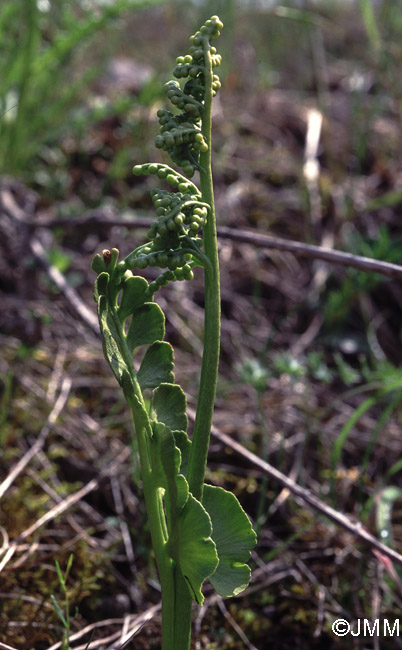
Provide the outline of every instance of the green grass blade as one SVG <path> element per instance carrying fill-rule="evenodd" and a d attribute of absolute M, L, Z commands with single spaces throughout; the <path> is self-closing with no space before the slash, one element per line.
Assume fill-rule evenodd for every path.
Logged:
<path fill-rule="evenodd" d="M 64 614 L 57 601 L 54 595 L 52 593 L 50 597 L 55 610 L 63 625 L 65 629 L 66 628 L 68 627 L 68 624 L 65 618 Z"/>
<path fill-rule="evenodd" d="M 66 583 L 69 574 L 72 566 L 73 560 L 73 554 L 70 554 L 69 558 L 68 559 L 67 566 L 64 578 L 64 582 Z"/>
<path fill-rule="evenodd" d="M 63 575 L 59 564 L 57 560 L 56 559 L 55 564 L 56 570 L 59 582 L 64 593 L 66 589 L 65 579 Z"/>
<path fill-rule="evenodd" d="M 401 391 L 396 391 L 396 392 L 380 417 L 377 424 L 372 432 L 367 446 L 365 450 L 362 462 L 360 468 L 359 502 L 361 503 L 361 498 L 363 491 L 363 482 L 368 466 L 370 457 L 379 435 L 397 407 L 401 399 Z"/>
<path fill-rule="evenodd" d="M 386 475 L 387 477 L 388 478 L 394 475 L 398 472 L 402 470 L 402 458 L 395 463 L 394 463 L 388 471 Z"/>
<path fill-rule="evenodd" d="M 360 8 L 364 24 L 368 37 L 370 44 L 375 52 L 378 52 L 381 48 L 381 39 L 379 31 L 377 26 L 377 22 L 373 7 L 372 0 L 359 0 Z"/>
<path fill-rule="evenodd" d="M 331 493 L 334 497 L 334 476 L 335 470 L 339 463 L 344 446 L 348 438 L 350 433 L 355 425 L 364 413 L 381 400 L 382 397 L 398 389 L 402 389 L 402 378 L 396 381 L 391 383 L 373 396 L 364 401 L 349 419 L 343 427 L 339 435 L 334 444 L 330 460 L 331 472 Z"/>

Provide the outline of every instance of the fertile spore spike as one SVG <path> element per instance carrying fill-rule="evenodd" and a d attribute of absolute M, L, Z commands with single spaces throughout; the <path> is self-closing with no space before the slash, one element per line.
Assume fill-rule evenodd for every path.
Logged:
<path fill-rule="evenodd" d="M 209 147 L 202 125 L 206 98 L 206 72 L 208 63 L 213 69 L 220 64 L 221 58 L 210 44 L 211 40 L 219 35 L 223 25 L 217 16 L 213 16 L 190 39 L 190 53 L 177 58 L 173 75 L 180 79 L 188 79 L 182 89 L 178 81 L 172 80 L 165 84 L 166 97 L 180 113 L 175 113 L 162 108 L 157 111 L 161 133 L 155 137 L 155 147 L 166 151 L 174 162 L 183 169 L 185 176 L 162 164 L 150 163 L 133 166 L 134 175 L 152 174 L 166 181 L 176 192 L 156 189 L 152 190 L 151 195 L 157 216 L 148 233 L 149 241 L 146 252 L 142 245 L 124 260 L 126 267 L 133 269 L 156 265 L 174 272 L 162 275 L 150 284 L 150 293 L 172 281 L 193 278 L 192 266 L 199 265 L 204 266 L 205 259 L 200 238 L 210 212 L 210 206 L 201 196 L 200 190 L 189 180 L 200 167 L 200 156 L 208 151 Z M 213 74 L 210 82 L 213 96 L 220 86 L 219 76 Z M 181 253 L 184 249 L 190 256 L 190 261 L 184 269 Z"/>

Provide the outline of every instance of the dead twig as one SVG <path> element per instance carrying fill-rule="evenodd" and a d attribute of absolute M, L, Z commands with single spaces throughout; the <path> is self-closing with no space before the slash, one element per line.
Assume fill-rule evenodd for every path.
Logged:
<path fill-rule="evenodd" d="M 304 156 L 303 173 L 309 195 L 311 221 L 313 226 L 319 225 L 322 220 L 322 209 L 319 185 L 320 167 L 318 159 L 318 152 L 323 118 L 322 113 L 318 110 L 313 108 L 308 110 L 307 117 L 307 127 Z"/>
<path fill-rule="evenodd" d="M 273 478 L 283 486 L 291 491 L 293 495 L 299 498 L 305 503 L 335 523 L 348 531 L 370 546 L 373 552 L 375 549 L 402 567 L 402 555 L 383 544 L 364 528 L 363 524 L 359 521 L 353 521 L 347 516 L 339 512 L 324 502 L 308 490 L 302 487 L 277 469 L 248 450 L 229 436 L 218 430 L 214 425 L 211 429 L 212 435 L 223 444 L 228 447 L 259 468 L 265 474 Z M 194 419 L 195 414 L 192 410 L 188 409 L 188 413 L 191 419 Z"/>
<path fill-rule="evenodd" d="M 130 218 L 127 217 L 123 218 L 116 217 L 108 208 L 88 211 L 85 216 L 73 218 L 69 217 L 65 218 L 48 218 L 39 216 L 33 221 L 24 221 L 30 229 L 43 228 L 57 228 L 62 227 L 66 229 L 94 225 L 94 227 L 100 226 L 111 227 L 115 226 L 119 227 L 140 228 L 148 230 L 153 220 L 150 216 L 137 217 L 138 212 L 130 214 Z"/>
<path fill-rule="evenodd" d="M 236 229 L 220 226 L 217 230 L 219 238 L 250 244 L 259 248 L 263 248 L 289 252 L 296 256 L 305 257 L 312 259 L 319 259 L 332 264 L 355 268 L 359 270 L 378 273 L 393 278 L 402 279 L 402 266 L 324 247 L 276 237 L 255 231 Z M 129 228 L 149 228 L 153 219 L 143 218 L 136 218 L 132 220 L 90 215 L 81 219 L 59 220 L 39 220 L 33 225 L 45 227 L 62 226 L 78 227 L 92 223 L 95 225 L 124 227 Z"/>
<path fill-rule="evenodd" d="M 402 279 L 402 266 L 344 252 L 323 247 L 275 237 L 256 232 L 241 230 L 236 230 L 225 227 L 220 227 L 217 232 L 220 237 L 229 239 L 243 243 L 248 243 L 257 247 L 271 249 L 293 253 L 294 255 L 314 259 L 320 259 L 330 263 L 355 268 L 359 270 L 370 272 L 375 272 L 393 278 Z"/>

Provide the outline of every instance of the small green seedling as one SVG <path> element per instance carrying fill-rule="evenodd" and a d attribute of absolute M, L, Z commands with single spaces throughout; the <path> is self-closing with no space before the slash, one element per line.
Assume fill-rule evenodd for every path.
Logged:
<path fill-rule="evenodd" d="M 64 612 L 53 594 L 51 594 L 50 598 L 56 613 L 62 624 L 64 630 L 61 645 L 61 650 L 69 650 L 70 646 L 69 642 L 70 636 L 71 625 L 69 596 L 67 589 L 67 581 L 73 561 L 73 557 L 72 553 L 69 557 L 64 577 L 59 564 L 56 559 L 55 565 L 60 587 L 64 598 Z"/>
<path fill-rule="evenodd" d="M 153 189 L 151 193 L 157 216 L 148 233 L 149 240 L 119 262 L 117 248 L 95 256 L 92 267 L 98 274 L 95 289 L 104 353 L 122 389 L 132 413 L 138 444 L 143 486 L 152 540 L 162 590 L 162 650 L 188 650 L 190 643 L 192 601 L 203 604 L 202 585 L 207 578 L 219 594 L 226 597 L 238 594 L 249 584 L 250 570 L 246 563 L 256 542 L 256 537 L 248 518 L 234 495 L 218 487 L 204 484 L 218 369 L 220 333 L 220 286 L 211 162 L 211 110 L 213 97 L 220 88 L 219 77 L 213 72 L 222 59 L 210 42 L 219 35 L 223 25 L 217 16 L 212 16 L 191 38 L 189 54 L 179 57 L 173 75 L 185 82 L 169 81 L 165 87 L 167 97 L 178 111 L 158 110 L 160 133 L 155 140 L 156 147 L 167 152 L 183 174 L 163 164 L 144 164 L 134 166 L 134 174 L 153 174 L 175 190 Z M 173 347 L 164 340 L 165 316 L 154 300 L 155 293 L 170 282 L 193 279 L 193 267 L 203 267 L 205 276 L 205 330 L 199 394 L 192 441 L 187 434 L 186 396 L 180 386 L 174 383 Z M 150 266 L 165 269 L 151 284 L 132 272 Z M 146 349 L 140 363 L 136 361 L 137 351 L 145 345 Z M 199 175 L 200 188 L 190 180 L 196 171 Z M 151 391 L 150 408 L 146 408 L 147 391 Z"/>

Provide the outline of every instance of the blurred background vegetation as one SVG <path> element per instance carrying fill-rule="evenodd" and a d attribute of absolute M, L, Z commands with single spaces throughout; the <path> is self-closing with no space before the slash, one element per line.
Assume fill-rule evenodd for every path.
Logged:
<path fill-rule="evenodd" d="M 1 567 L 0 640 L 22 650 L 44 650 L 62 641 L 65 630 L 55 603 L 71 608 L 71 637 L 93 623 L 93 630 L 71 642 L 71 648 L 85 647 L 92 632 L 94 644 L 121 630 L 124 614 L 141 612 L 160 598 L 148 547 L 148 532 L 137 469 L 132 475 L 127 447 L 130 424 L 123 401 L 103 361 L 99 338 L 78 316 L 68 297 L 54 283 L 48 268 L 58 269 L 64 283 L 93 311 L 91 257 L 104 247 L 118 246 L 123 256 L 142 241 L 144 230 L 121 222 L 151 217 L 150 180 L 132 176 L 133 164 L 164 158 L 152 145 L 157 131 L 156 110 L 165 103 L 163 84 L 170 78 L 176 56 L 186 53 L 188 38 L 209 15 L 218 13 L 225 25 L 220 41 L 222 89 L 214 102 L 214 172 L 219 223 L 399 263 L 402 258 L 402 75 L 402 5 L 394 0 L 205 1 L 3 0 L 0 6 L 0 483 L 38 438 L 67 375 L 72 382 L 63 411 L 40 450 L 1 496 L 0 523 L 3 538 L 2 563 L 7 546 L 56 505 L 97 480 L 87 495 L 19 543 L 14 556 Z M 222 355 L 215 424 L 339 510 L 356 517 L 385 542 L 401 550 L 402 289 L 396 280 L 222 240 Z M 209 607 L 197 620 L 200 648 L 296 648 L 351 647 L 350 638 L 336 639 L 329 628 L 337 615 L 352 619 L 399 617 L 402 590 L 399 569 L 382 562 L 347 534 L 309 511 L 273 482 L 213 442 L 208 480 L 235 490 L 259 531 L 254 581 L 245 596 Z M 167 338 L 176 348 L 176 376 L 194 407 L 202 337 L 202 275 L 190 283 L 177 283 L 160 294 L 167 317 Z M 160 647 L 157 618 L 132 641 L 135 648 Z M 41 242 L 46 258 L 35 255 L 32 240 Z M 399 647 L 395 638 L 382 640 L 381 648 Z M 108 474 L 106 468 L 121 456 L 117 470 Z M 65 590 L 59 575 L 69 568 Z"/>

